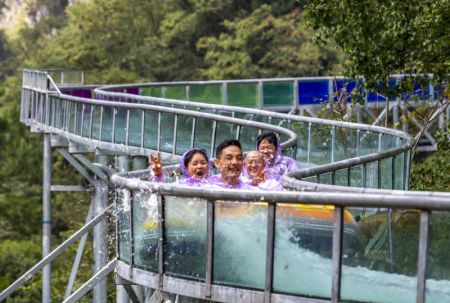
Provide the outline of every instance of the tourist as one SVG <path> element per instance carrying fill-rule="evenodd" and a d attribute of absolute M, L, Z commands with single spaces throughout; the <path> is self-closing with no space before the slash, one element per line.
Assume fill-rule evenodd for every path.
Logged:
<path fill-rule="evenodd" d="M 289 157 L 281 155 L 281 147 L 279 143 L 278 139 L 275 133 L 271 132 L 262 132 L 257 138 L 257 144 L 256 146 L 258 151 L 263 154 L 266 165 L 269 170 L 267 175 L 271 178 L 279 181 L 284 174 L 291 171 L 299 169 L 295 160 Z"/>
<path fill-rule="evenodd" d="M 266 167 L 263 154 L 258 151 L 252 151 L 246 154 L 244 161 L 244 168 L 242 176 L 243 181 L 252 187 L 265 190 L 282 190 L 283 188 L 280 182 L 267 176 L 267 172 L 270 171 Z"/>
<path fill-rule="evenodd" d="M 198 186 L 208 184 L 209 180 L 209 173 L 210 169 L 209 160 L 206 154 L 203 150 L 196 148 L 192 148 L 184 153 L 180 160 L 180 169 L 184 177 L 178 180 L 177 179 L 177 183 L 192 186 Z M 152 174 L 152 181 L 160 182 L 164 180 L 164 176 L 161 161 L 160 154 L 159 152 L 157 158 L 150 154 L 151 163 L 149 168 Z"/>
<path fill-rule="evenodd" d="M 214 185 L 215 186 L 223 188 L 227 188 L 248 189 L 248 185 L 244 183 L 241 177 L 243 166 L 243 157 L 241 145 L 238 140 L 231 139 L 227 139 L 222 142 L 216 149 L 216 159 L 214 160 L 214 164 L 216 168 L 220 170 L 220 174 L 216 175 L 211 178 Z"/>

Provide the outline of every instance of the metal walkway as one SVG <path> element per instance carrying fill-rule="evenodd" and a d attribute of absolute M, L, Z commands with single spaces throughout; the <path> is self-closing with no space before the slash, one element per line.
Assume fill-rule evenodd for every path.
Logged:
<path fill-rule="evenodd" d="M 43 302 L 50 302 L 51 273 L 49 264 L 63 250 L 93 227 L 95 276 L 72 294 L 72 286 L 80 260 L 75 258 L 64 302 L 75 302 L 92 287 L 94 302 L 106 302 L 106 283 L 104 278 L 116 265 L 117 302 L 161 300 L 170 294 L 221 302 L 340 302 L 349 300 L 367 302 L 444 302 L 450 300 L 450 277 L 437 277 L 427 271 L 427 249 L 430 245 L 430 224 L 450 210 L 450 193 L 407 192 L 412 138 L 401 131 L 375 126 L 334 121 L 235 106 L 243 95 L 250 94 L 256 104 L 275 103 L 274 109 L 279 109 L 276 99 L 295 99 L 302 94 L 297 91 L 312 79 L 284 79 L 140 84 L 98 87 L 82 85 L 58 87 L 48 72 L 25 70 L 23 79 L 21 121 L 35 131 L 44 133 L 44 221 L 50 218 L 50 190 L 74 190 L 75 188 L 50 185 L 51 151 L 54 147 L 95 189 L 86 225 L 54 251 L 50 252 L 50 227 L 44 225 L 44 259 L 0 294 L 1 302 L 39 270 L 43 269 Z M 283 177 L 283 186 L 294 191 L 257 193 L 253 192 L 187 188 L 174 184 L 158 184 L 147 181 L 147 157 L 150 152 L 161 151 L 165 163 L 174 163 L 185 150 L 193 146 L 203 148 L 214 158 L 214 147 L 225 138 L 239 138 L 245 151 L 254 149 L 255 138 L 263 130 L 275 131 L 281 139 L 284 153 L 293 157 L 306 168 Z M 414 270 L 418 275 L 412 275 L 396 265 L 396 261 L 406 257 L 396 252 L 403 239 L 393 228 L 395 222 L 405 218 L 405 210 L 412 210 L 412 222 L 417 225 Z M 106 226 L 104 215 L 115 207 L 117 260 L 107 260 Z M 115 188 L 116 203 L 107 205 L 109 185 Z M 183 99 L 217 103 L 217 95 L 227 105 L 192 102 Z M 95 164 L 82 154 L 95 153 Z M 107 167 L 110 158 L 115 158 L 115 169 Z M 432 266 L 438 266 L 445 260 L 433 260 Z M 379 232 L 366 233 L 367 225 Z M 85 245 L 80 241 L 79 252 Z"/>

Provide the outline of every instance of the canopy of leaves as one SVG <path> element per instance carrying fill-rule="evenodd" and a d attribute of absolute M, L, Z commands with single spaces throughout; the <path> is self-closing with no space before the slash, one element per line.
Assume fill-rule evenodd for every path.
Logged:
<path fill-rule="evenodd" d="M 200 39 L 197 45 L 199 49 L 206 51 L 205 60 L 208 66 L 199 72 L 209 79 L 246 78 L 282 77 L 291 76 L 316 76 L 330 74 L 333 66 L 339 62 L 339 53 L 334 47 L 317 47 L 312 40 L 313 33 L 307 28 L 302 20 L 304 16 L 298 8 L 286 14 L 275 17 L 269 5 L 263 5 L 247 17 L 234 22 L 224 21 L 225 31 L 217 37 L 207 37 Z"/>
<path fill-rule="evenodd" d="M 344 1 L 308 0 L 305 6 L 308 23 L 318 31 L 317 39 L 332 38 L 342 48 L 351 61 L 347 70 L 351 76 L 363 76 L 370 82 L 376 83 L 387 80 L 389 75 L 397 73 L 406 74 L 421 74 L 432 73 L 437 81 L 442 82 L 442 78 L 447 78 L 450 71 L 450 20 L 450 0 L 380 1 L 376 0 Z"/>

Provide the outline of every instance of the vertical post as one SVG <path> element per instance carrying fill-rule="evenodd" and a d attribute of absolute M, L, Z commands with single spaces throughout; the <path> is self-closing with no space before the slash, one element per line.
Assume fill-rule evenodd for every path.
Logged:
<path fill-rule="evenodd" d="M 107 230 L 106 221 L 103 220 L 94 227 L 93 235 L 94 273 L 98 272 L 106 266 L 107 262 Z M 94 216 L 96 216 L 102 212 L 107 206 L 108 192 L 107 183 L 101 179 L 97 179 L 95 183 L 95 191 L 93 199 L 94 211 Z M 94 286 L 93 291 L 93 303 L 106 303 L 107 299 L 107 279 L 105 278 Z M 96 155 L 96 162 L 105 165 L 107 164 L 107 156 L 103 155 Z"/>
<path fill-rule="evenodd" d="M 336 130 L 334 126 L 333 126 L 331 130 L 332 141 L 331 144 L 332 144 L 331 149 L 331 163 L 335 162 L 335 153 L 336 137 L 335 132 Z"/>
<path fill-rule="evenodd" d="M 266 258 L 265 285 L 264 298 L 264 303 L 271 303 L 271 297 L 273 277 L 274 250 L 275 248 L 275 218 L 276 204 L 272 203 L 268 203 L 268 212 L 267 235 Z"/>
<path fill-rule="evenodd" d="M 363 122 L 362 115 L 362 111 L 361 107 L 363 107 L 359 104 L 356 104 L 357 114 L 357 123 L 358 123 L 362 124 Z"/>
<path fill-rule="evenodd" d="M 144 299 L 149 300 L 152 294 L 151 288 L 134 285 L 132 287 L 134 290 L 139 300 L 139 302 L 144 302 Z M 148 167 L 148 158 L 144 156 L 134 156 L 132 159 L 132 165 L 131 167 L 133 171 L 144 169 Z M 132 253 L 134 253 L 134 250 L 132 250 Z"/>
<path fill-rule="evenodd" d="M 263 89 L 263 83 L 262 81 L 258 81 L 257 91 L 258 97 L 258 106 L 261 110 L 264 106 L 264 102 Z"/>
<path fill-rule="evenodd" d="M 222 85 L 222 105 L 228 105 L 228 91 L 227 82 L 223 82 Z"/>
<path fill-rule="evenodd" d="M 343 208 L 340 206 L 335 206 L 334 217 L 333 235 L 332 258 L 332 264 L 333 272 L 332 281 L 332 285 L 331 302 L 335 303 L 339 302 L 341 282 L 341 262 L 342 246 L 343 224 Z"/>
<path fill-rule="evenodd" d="M 211 288 L 213 265 L 213 261 L 214 239 L 214 206 L 215 208 L 214 201 L 207 200 L 207 244 L 206 255 L 205 288 L 205 299 L 209 299 L 211 296 Z"/>
<path fill-rule="evenodd" d="M 43 222 L 42 220 L 43 228 L 42 245 L 43 257 L 47 256 L 51 251 L 51 181 L 51 141 L 50 134 L 46 133 L 44 134 L 43 159 Z M 51 264 L 49 264 L 43 268 L 43 274 L 42 279 L 43 283 L 42 288 L 42 302 L 47 303 L 51 302 Z"/>
<path fill-rule="evenodd" d="M 428 237 L 428 233 L 430 216 L 430 212 L 427 210 L 422 210 L 420 214 L 420 223 L 419 246 L 418 258 L 417 279 L 417 288 L 416 303 L 421 303 L 425 302 L 426 280 L 426 261 L 427 257 Z"/>
<path fill-rule="evenodd" d="M 129 303 L 130 301 L 129 297 L 125 289 L 122 285 L 117 285 L 116 288 L 116 302 L 119 303 Z M 129 171 L 129 156 L 117 156 L 117 168 L 119 172 L 124 172 Z M 116 234 L 117 236 L 117 231 Z"/>
<path fill-rule="evenodd" d="M 308 165 L 310 163 L 311 145 L 312 144 L 311 131 L 312 125 L 310 121 L 308 124 L 308 135 L 307 152 L 307 161 Z"/>

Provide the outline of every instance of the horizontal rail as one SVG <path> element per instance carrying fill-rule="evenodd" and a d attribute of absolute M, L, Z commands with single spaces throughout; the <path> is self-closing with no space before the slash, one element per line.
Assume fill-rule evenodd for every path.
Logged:
<path fill-rule="evenodd" d="M 99 87 L 94 90 L 97 93 L 112 97 L 119 97 L 141 101 L 159 102 L 168 105 L 173 105 L 188 106 L 201 109 L 207 109 L 248 114 L 252 114 L 260 116 L 291 120 L 294 122 L 303 122 L 352 129 L 357 129 L 366 131 L 375 132 L 396 136 L 408 140 L 413 140 L 410 136 L 401 131 L 374 125 L 360 124 L 356 123 L 324 119 L 280 113 L 266 110 L 240 107 L 234 106 L 209 104 L 192 101 L 183 101 L 174 99 L 144 96 L 118 92 L 104 91 L 106 89 L 123 87 L 119 85 L 115 86 Z"/>
<path fill-rule="evenodd" d="M 273 203 L 282 203 L 295 204 L 306 203 L 318 205 L 332 205 L 344 207 L 356 206 L 365 207 L 406 208 L 416 208 L 434 210 L 450 210 L 450 193 L 441 192 L 437 194 L 433 192 L 422 192 L 422 196 L 427 199 L 417 199 L 421 192 L 411 192 L 414 194 L 409 195 L 409 191 L 396 191 L 402 194 L 395 195 L 385 194 L 338 193 L 323 192 L 263 191 L 264 202 Z M 201 198 L 209 200 L 224 200 L 250 202 L 261 202 L 261 192 L 250 190 L 216 189 L 204 187 L 200 188 L 184 186 L 171 183 L 156 183 L 137 179 L 136 176 L 142 176 L 142 171 L 129 173 L 122 173 L 114 174 L 111 178 L 111 183 L 120 187 L 125 187 L 130 190 L 148 192 L 171 195 L 182 197 Z"/>

